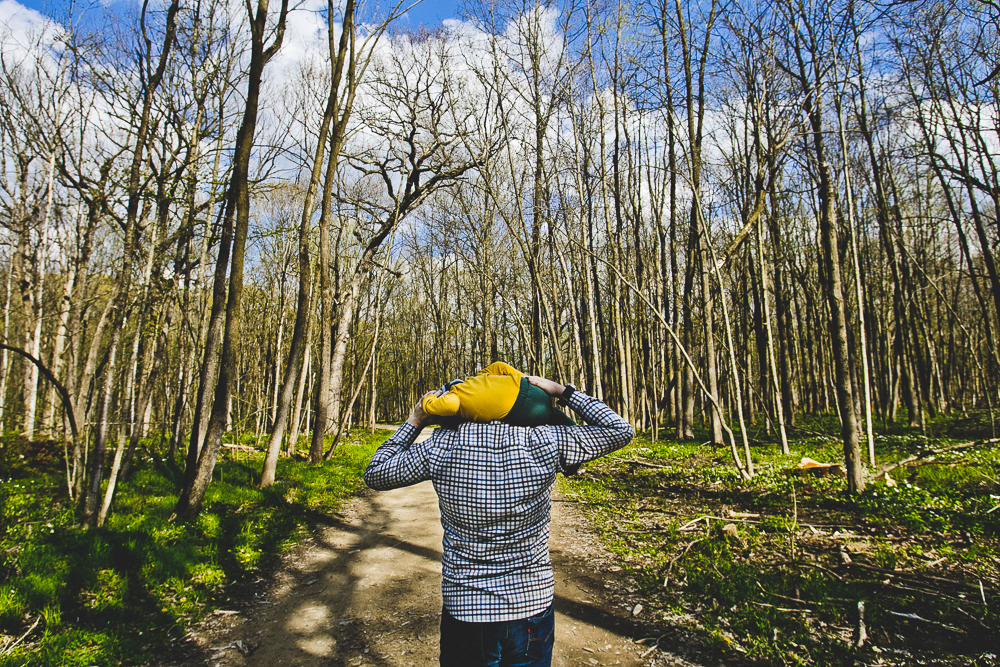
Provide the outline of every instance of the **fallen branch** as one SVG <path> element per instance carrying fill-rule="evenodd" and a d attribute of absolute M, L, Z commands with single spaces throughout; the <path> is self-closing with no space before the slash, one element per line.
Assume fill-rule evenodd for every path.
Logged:
<path fill-rule="evenodd" d="M 965 632 L 965 630 L 946 624 L 924 618 L 916 614 L 902 613 L 889 610 L 888 613 L 894 616 L 911 620 L 915 620 L 930 624 L 957 632 Z"/>
<path fill-rule="evenodd" d="M 616 531 L 625 534 L 649 534 L 666 533 L 670 532 L 670 529 L 645 529 L 641 530 L 622 530 Z"/>
<path fill-rule="evenodd" d="M 758 524 L 762 522 L 749 519 L 738 517 L 723 517 L 711 515 L 704 515 L 690 521 L 678 529 L 679 532 L 685 532 L 695 530 L 694 526 L 701 521 L 706 521 L 710 519 L 720 521 L 731 522 L 734 518 L 744 523 Z"/>
<path fill-rule="evenodd" d="M 663 584 L 664 588 L 668 585 L 669 577 L 673 564 L 685 556 L 692 547 L 696 544 L 703 541 L 708 538 L 700 538 L 689 543 L 683 551 L 682 553 L 672 559 L 667 565 Z"/>
<path fill-rule="evenodd" d="M 854 561 L 851 566 L 891 576 L 925 579 L 953 585 L 969 587 L 977 590 L 980 584 L 975 584 L 967 582 L 928 575 L 913 572 L 890 570 L 862 564 Z M 988 588 L 993 592 L 997 589 Z"/>
<path fill-rule="evenodd" d="M 792 613 L 813 613 L 813 610 L 809 609 L 804 609 L 784 608 L 773 605 L 766 603 L 751 601 L 751 603 L 758 606 L 772 608 L 779 612 Z"/>
<path fill-rule="evenodd" d="M 811 603 L 807 601 L 797 598 L 790 597 L 782 595 L 769 591 L 762 586 L 758 580 L 756 583 L 758 587 L 763 592 L 768 595 L 790 601 L 806 605 L 811 604 L 818 604 L 816 603 Z"/>
<path fill-rule="evenodd" d="M 618 457 L 607 457 L 611 459 L 628 464 L 641 466 L 653 469 L 667 469 L 673 467 L 671 466 L 657 465 L 633 459 L 626 459 Z"/>
<path fill-rule="evenodd" d="M 923 454 L 912 456 L 890 465 L 880 467 L 876 475 L 892 472 L 894 470 L 901 467 L 913 467 L 927 464 L 932 462 L 935 457 L 944 453 L 972 448 L 976 446 L 994 444 L 1000 443 L 1000 438 L 992 438 L 972 442 L 949 446 L 936 450 L 931 450 Z"/>
<path fill-rule="evenodd" d="M 36 627 L 39 623 L 42 617 L 43 616 L 39 615 L 31 626 L 19 639 L 5 647 L 4 647 L 3 651 L 0 651 L 0 655 L 3 655 L 9 652 L 24 640 Z"/>
<path fill-rule="evenodd" d="M 959 601 L 962 599 L 956 597 L 944 594 L 936 591 L 920 588 L 916 588 L 897 584 L 885 583 L 884 586 L 897 590 L 921 593 L 922 594 L 935 596 L 954 601 Z"/>
<path fill-rule="evenodd" d="M 801 561 L 772 561 L 772 564 L 779 565 L 804 566 L 814 568 L 822 571 L 834 577 L 839 581 L 843 582 L 844 578 L 840 575 L 827 568 L 817 564 Z"/>
<path fill-rule="evenodd" d="M 257 453 L 262 451 L 254 447 L 246 445 L 234 444 L 222 444 L 223 448 L 242 452 L 251 453 Z"/>
<path fill-rule="evenodd" d="M 996 629 L 990 626 L 983 623 L 983 621 L 961 608 L 956 606 L 955 609 L 959 612 L 967 617 L 976 623 L 981 627 L 988 631 L 992 632 Z"/>
<path fill-rule="evenodd" d="M 655 650 L 659 647 L 659 642 L 667 635 L 661 635 L 660 637 L 656 638 L 650 648 L 643 653 L 640 657 L 640 659 L 644 659 Z M 644 638 L 634 642 L 635 644 L 640 645 L 644 645 L 647 641 L 651 641 L 655 638 L 650 637 L 648 638 Z"/>
<path fill-rule="evenodd" d="M 700 522 L 712 518 L 718 518 L 705 515 L 697 518 L 690 521 L 683 526 L 678 529 L 679 532 L 682 532 L 693 529 L 691 527 Z"/>

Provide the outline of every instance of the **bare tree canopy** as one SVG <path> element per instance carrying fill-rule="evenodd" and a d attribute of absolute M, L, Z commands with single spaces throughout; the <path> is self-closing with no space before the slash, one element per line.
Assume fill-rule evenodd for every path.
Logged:
<path fill-rule="evenodd" d="M 180 519 L 196 516 L 222 443 L 250 442 L 269 451 L 259 484 L 274 484 L 277 457 L 303 451 L 318 465 L 350 425 L 398 420 L 424 391 L 497 361 L 573 383 L 610 403 L 641 430 L 725 444 L 745 479 L 755 475 L 748 431 L 767 429 L 787 452 L 787 432 L 826 415 L 840 424 L 851 492 L 861 493 L 879 455 L 872 425 L 901 421 L 920 429 L 938 415 L 994 409 L 1000 394 L 1000 221 L 1000 103 L 998 15 L 994 3 L 737 2 L 465 3 L 465 16 L 436 31 L 403 29 L 404 4 L 178 1 L 144 5 L 131 13 L 46 18 L 26 10 L 0 23 L 0 248 L 5 266 L 0 425 L 31 438 L 67 439 L 68 484 L 84 522 L 98 526 L 113 506 L 114 479 L 130 469 L 139 437 L 157 432 L 167 455 L 183 457 L 186 475 L 176 512 Z"/>

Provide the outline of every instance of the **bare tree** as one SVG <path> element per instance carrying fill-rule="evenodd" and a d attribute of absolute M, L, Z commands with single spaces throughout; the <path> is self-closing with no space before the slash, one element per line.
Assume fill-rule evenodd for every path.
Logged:
<path fill-rule="evenodd" d="M 263 489 L 273 483 L 275 467 L 291 409 L 293 395 L 306 345 L 312 270 L 308 239 L 317 191 L 326 166 L 326 183 L 323 194 L 320 227 L 319 272 L 322 309 L 321 321 L 327 322 L 330 308 L 329 249 L 329 218 L 333 179 L 348 130 L 359 85 L 372 57 L 372 47 L 383 34 L 393 16 L 393 12 L 358 44 L 354 0 L 349 0 L 343 9 L 339 41 L 335 39 L 334 24 L 330 23 L 328 30 L 329 58 L 331 73 L 328 95 L 316 139 L 315 150 L 299 228 L 299 283 L 296 318 L 291 340 L 291 348 L 283 380 L 277 412 L 259 485 Z M 328 392 L 329 374 L 321 372 L 321 393 L 325 383 Z M 322 446 L 312 454 L 312 461 L 317 462 Z M 323 333 L 320 340 L 328 345 L 328 337 Z M 321 369 L 328 356 L 328 352 L 322 356 Z M 329 15 L 333 16 L 333 3 L 328 6 Z"/>
<path fill-rule="evenodd" d="M 865 482 L 859 444 L 859 420 L 852 372 L 854 356 L 848 340 L 847 311 L 842 277 L 837 200 L 828 159 L 825 135 L 825 94 L 829 88 L 834 60 L 829 50 L 840 46 L 828 36 L 833 27 L 824 21 L 817 11 L 796 0 L 786 6 L 789 22 L 793 27 L 788 46 L 790 58 L 795 62 L 781 65 L 797 85 L 802 97 L 802 106 L 807 121 L 817 184 L 819 233 L 822 247 L 822 282 L 830 314 L 829 329 L 834 359 L 835 383 L 849 488 L 853 494 L 864 491 Z"/>
<path fill-rule="evenodd" d="M 189 466 L 185 476 L 185 482 L 173 514 L 182 521 L 197 515 L 212 475 L 226 425 L 236 363 L 235 350 L 239 337 L 245 251 L 249 213 L 249 167 L 258 117 L 261 84 L 264 68 L 282 46 L 288 11 L 288 0 L 283 0 L 275 18 L 271 19 L 268 0 L 258 0 L 256 8 L 247 5 L 251 37 L 251 51 L 248 69 L 248 86 L 243 117 L 236 140 L 222 224 L 221 244 L 214 277 L 212 314 L 202 371 L 202 385 L 199 389 L 199 407 L 211 389 L 204 385 L 218 367 L 218 379 L 213 391 L 214 399 L 203 446 L 195 468 Z M 227 269 L 229 274 L 228 295 L 226 288 Z M 274 36 L 268 34 L 270 27 Z"/>
<path fill-rule="evenodd" d="M 367 133 L 358 137 L 358 145 L 344 152 L 349 169 L 341 173 L 346 182 L 338 190 L 338 239 L 355 238 L 355 256 L 349 259 L 344 251 L 336 260 L 339 267 L 336 315 L 324 308 L 320 321 L 333 323 L 321 329 L 321 349 L 319 393 L 310 456 L 315 463 L 323 456 L 323 437 L 341 419 L 341 390 L 344 379 L 347 346 L 360 285 L 378 265 L 377 258 L 380 247 L 401 222 L 435 191 L 456 185 L 483 157 L 470 154 L 462 137 L 471 131 L 472 102 L 459 105 L 446 44 L 441 38 L 416 39 L 403 35 L 371 66 L 372 76 L 366 87 L 366 103 L 357 113 Z M 333 258 L 324 258 L 322 245 L 319 258 L 321 269 Z"/>

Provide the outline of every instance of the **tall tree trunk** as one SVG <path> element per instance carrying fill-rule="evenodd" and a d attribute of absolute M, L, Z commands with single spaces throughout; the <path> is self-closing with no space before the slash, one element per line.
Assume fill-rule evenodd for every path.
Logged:
<path fill-rule="evenodd" d="M 117 366 L 116 362 L 118 349 L 121 338 L 121 326 L 113 330 L 105 373 L 104 386 L 101 394 L 102 399 L 95 436 L 94 448 L 89 461 L 90 467 L 86 492 L 82 500 L 81 523 L 85 526 L 96 526 L 98 517 L 97 512 L 97 504 L 100 494 L 110 426 L 110 408 Z"/>
<path fill-rule="evenodd" d="M 41 223 L 41 233 L 39 244 L 35 249 L 36 263 L 36 277 L 31 298 L 31 309 L 33 329 L 25 347 L 33 357 L 40 359 L 43 316 L 44 288 L 47 261 L 49 233 L 49 219 L 51 215 L 54 193 L 53 185 L 55 165 L 55 152 L 51 150 L 49 156 L 45 207 Z M 29 441 L 33 438 L 36 419 L 38 394 L 39 368 L 33 364 L 28 364 L 25 369 L 24 397 L 25 403 L 24 435 Z"/>
<path fill-rule="evenodd" d="M 324 450 L 324 438 L 329 431 L 331 419 L 331 365 L 334 342 L 331 329 L 333 325 L 334 291 L 330 268 L 332 259 L 330 233 L 331 219 L 331 198 L 336 169 L 336 157 L 331 150 L 324 183 L 324 191 L 319 224 L 319 255 L 318 260 L 320 313 L 319 320 L 320 334 L 317 369 L 318 373 L 318 387 L 312 436 L 310 447 L 310 463 L 317 464 L 321 463 Z M 345 305 L 340 302 L 338 311 L 342 312 Z"/>
<path fill-rule="evenodd" d="M 765 262 L 763 247 L 763 219 L 761 219 L 756 231 L 757 251 L 761 274 L 761 299 L 763 307 L 762 314 L 766 336 L 766 356 L 760 359 L 760 364 L 769 364 L 769 371 L 766 375 L 770 378 L 776 420 L 779 430 L 782 452 L 786 456 L 790 453 L 785 426 L 784 413 L 778 374 L 776 355 L 776 348 L 771 323 L 771 313 L 769 295 L 770 288 L 769 269 Z"/>
<path fill-rule="evenodd" d="M 193 474 L 188 474 L 173 514 L 179 520 L 187 520 L 197 516 L 212 476 L 226 426 L 237 362 L 236 353 L 239 342 L 244 259 L 250 208 L 248 174 L 257 120 L 261 84 L 264 67 L 280 48 L 283 39 L 288 9 L 288 0 L 283 0 L 274 30 L 275 36 L 271 44 L 265 48 L 265 31 L 268 26 L 268 0 L 258 0 L 256 14 L 249 17 L 251 28 L 251 50 L 244 115 L 235 142 L 232 172 L 226 200 L 222 238 L 213 291 L 213 320 L 210 330 L 220 328 L 222 305 L 225 301 L 225 327 L 222 339 L 222 351 L 218 363 L 219 373 L 204 443 Z M 226 296 L 224 285 L 227 263 L 229 267 L 229 288 Z M 232 259 L 228 262 L 230 238 Z M 207 393 L 200 387 L 199 396 Z M 211 353 L 206 350 L 206 362 Z M 252 7 L 247 3 L 248 14 Z"/>
<path fill-rule="evenodd" d="M 314 313 L 316 300 L 315 295 L 315 289 L 311 289 L 307 309 L 307 317 L 303 358 L 298 377 L 297 391 L 294 400 L 294 411 L 291 422 L 291 430 L 286 448 L 286 452 L 289 456 L 294 454 L 298 440 L 301 426 L 301 412 L 305 397 L 305 406 L 308 413 L 309 393 L 305 392 L 306 384 L 312 373 L 311 363 L 312 347 L 312 342 L 315 320 Z"/>
<path fill-rule="evenodd" d="M 829 166 L 824 162 L 819 164 L 820 176 L 820 232 L 826 269 L 826 293 L 831 316 L 829 326 L 833 349 L 837 396 L 842 424 L 841 435 L 843 441 L 849 493 L 859 493 L 864 491 L 865 485 L 859 442 L 859 427 L 850 375 L 851 356 L 848 344 L 846 312 L 842 283 L 835 203 L 832 192 Z"/>
<path fill-rule="evenodd" d="M 72 300 L 76 278 L 76 268 L 73 263 L 67 262 L 68 268 L 64 285 L 63 293 L 58 305 L 59 321 L 57 326 L 52 355 L 51 370 L 56 377 L 63 377 L 64 359 Z M 46 393 L 46 407 L 42 422 L 53 427 L 56 423 L 57 403 L 55 399 L 55 388 L 50 385 Z"/>
<path fill-rule="evenodd" d="M 100 462 L 91 467 L 91 477 L 81 511 L 82 522 L 92 526 L 96 524 L 97 516 L 96 507 L 103 471 L 103 462 L 108 432 L 108 406 L 111 399 L 115 367 L 114 362 L 125 322 L 128 292 L 140 230 L 138 223 L 139 207 L 144 194 L 141 184 L 141 175 L 150 130 L 153 96 L 160 84 L 175 41 L 176 25 L 175 21 L 179 8 L 179 0 L 173 0 L 167 9 L 163 44 L 156 67 L 145 81 L 142 90 L 143 96 L 128 183 L 128 196 L 121 267 L 105 314 L 112 331 L 112 339 L 102 404 L 102 413 L 95 442 L 95 459 Z M 100 340 L 96 340 L 91 353 Z M 143 28 L 145 12 L 144 5 Z"/>
<path fill-rule="evenodd" d="M 718 407 L 720 401 L 715 340 L 714 311 L 714 299 L 711 286 L 711 274 L 714 264 L 709 257 L 707 233 L 704 220 L 699 209 L 691 213 L 697 218 L 699 254 L 699 259 L 703 308 L 706 365 L 708 389 L 712 396 L 710 424 L 713 444 L 725 445 L 722 426 L 723 416 Z"/>
<path fill-rule="evenodd" d="M 8 377 L 10 368 L 9 366 L 8 349 L 3 349 L 0 359 L 0 433 L 4 430 L 3 420 L 6 412 L 7 402 L 6 398 Z M 3 340 L 8 340 L 10 319 L 10 300 L 12 285 L 12 280 L 14 272 L 12 266 L 8 266 L 6 278 L 4 310 Z"/>
<path fill-rule="evenodd" d="M 344 92 L 348 94 L 346 102 L 341 96 L 340 84 L 345 63 L 354 53 L 354 0 L 348 0 L 344 10 L 339 48 L 334 48 L 333 25 L 329 26 L 329 39 L 330 57 L 334 65 L 330 92 L 319 131 L 312 169 L 301 216 L 299 232 L 299 284 L 296 317 L 276 415 L 259 484 L 260 489 L 273 485 L 277 459 L 287 425 L 300 364 L 306 347 L 305 333 L 309 316 L 309 297 L 312 287 L 312 265 L 309 253 L 309 230 L 315 199 L 323 171 L 324 158 L 329 132 L 335 116 L 339 114 L 334 130 L 342 132 L 351 113 L 352 91 L 356 84 L 353 80 L 353 66 L 349 69 Z M 342 141 L 334 137 L 331 148 L 338 149 Z M 335 165 L 336 156 L 330 155 L 331 162 Z"/>

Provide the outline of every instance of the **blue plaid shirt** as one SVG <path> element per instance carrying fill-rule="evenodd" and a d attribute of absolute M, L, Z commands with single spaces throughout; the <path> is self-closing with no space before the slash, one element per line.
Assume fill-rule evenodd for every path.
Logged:
<path fill-rule="evenodd" d="M 569 398 L 569 405 L 587 424 L 575 426 L 516 427 L 497 421 L 486 424 L 467 422 L 454 429 L 438 428 L 426 442 L 412 444 L 419 431 L 406 422 L 376 451 L 363 476 L 368 487 L 385 491 L 432 479 L 438 497 L 443 529 L 442 589 L 445 608 L 455 618 L 473 623 L 522 619 L 547 609 L 553 600 L 554 581 L 548 552 L 551 494 L 556 475 L 624 447 L 635 434 L 631 426 L 602 402 L 578 391 Z"/>

